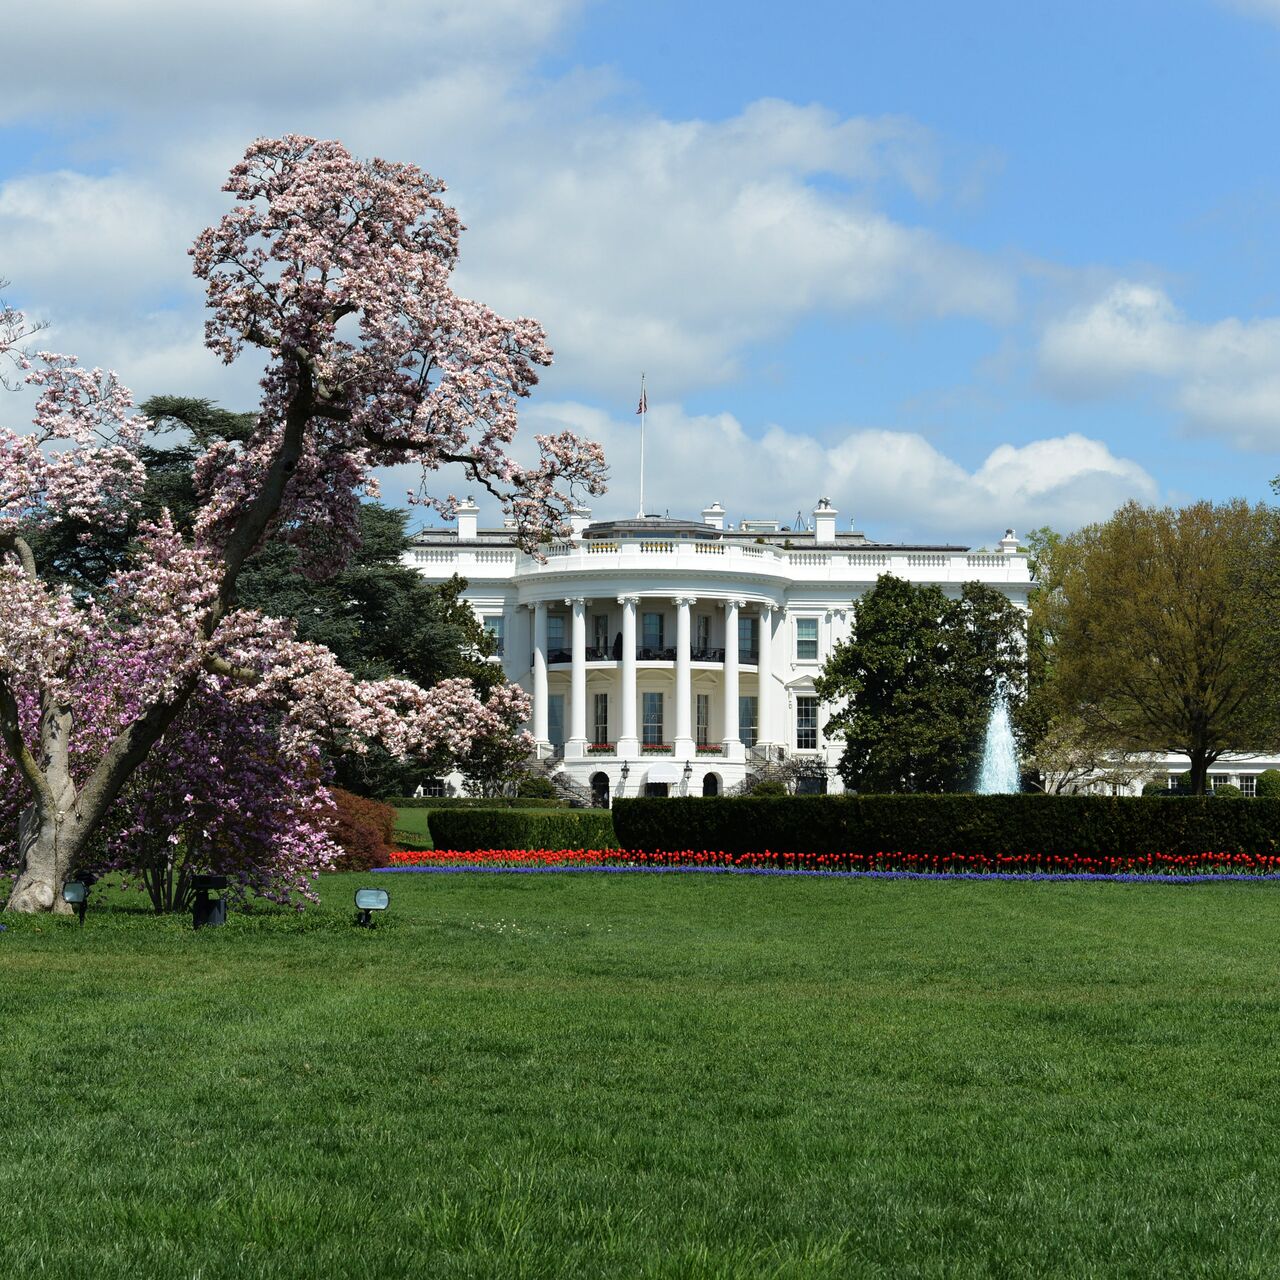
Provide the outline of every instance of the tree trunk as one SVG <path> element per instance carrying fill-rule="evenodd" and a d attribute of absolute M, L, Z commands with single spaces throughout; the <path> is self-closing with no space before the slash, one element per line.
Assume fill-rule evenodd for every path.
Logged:
<path fill-rule="evenodd" d="M 1210 762 L 1209 753 L 1197 750 L 1189 752 L 1190 768 L 1190 789 L 1192 795 L 1201 796 L 1206 795 L 1207 785 L 1207 774 Z"/>
<path fill-rule="evenodd" d="M 44 815 L 34 802 L 24 810 L 19 823 L 19 872 L 5 909 L 11 911 L 30 913 L 52 911 L 58 914 L 71 914 L 72 908 L 62 900 L 62 892 L 80 852 L 79 824 L 67 813 Z"/>

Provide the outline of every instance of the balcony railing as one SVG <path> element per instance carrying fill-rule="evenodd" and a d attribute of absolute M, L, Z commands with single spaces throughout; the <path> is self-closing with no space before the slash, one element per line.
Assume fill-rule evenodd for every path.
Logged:
<path fill-rule="evenodd" d="M 654 647 L 636 646 L 636 656 L 638 661 L 652 661 L 673 662 L 677 661 L 677 649 L 673 647 Z M 722 648 L 704 648 L 691 648 L 690 660 L 696 663 L 724 663 L 726 651 Z M 611 648 L 587 646 L 585 650 L 586 662 L 607 661 L 619 661 L 620 653 Z M 548 649 L 547 661 L 549 665 L 572 663 L 572 650 L 564 648 Z M 739 653 L 739 663 L 749 665 L 758 663 L 758 649 L 741 649 Z M 530 666 L 534 665 L 532 650 L 530 656 Z"/>

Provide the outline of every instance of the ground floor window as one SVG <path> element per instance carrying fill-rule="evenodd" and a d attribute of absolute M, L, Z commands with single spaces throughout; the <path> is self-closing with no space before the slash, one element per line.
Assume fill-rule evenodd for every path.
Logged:
<path fill-rule="evenodd" d="M 646 745 L 661 745 L 663 741 L 663 694 L 659 692 L 643 692 L 641 696 L 642 706 L 642 742 Z"/>
<path fill-rule="evenodd" d="M 669 784 L 658 782 L 646 782 L 644 793 L 646 797 L 657 798 L 669 796 Z"/>
<path fill-rule="evenodd" d="M 796 750 L 816 750 L 818 745 L 817 728 L 818 701 L 816 697 L 803 696 L 796 699 Z"/>
<path fill-rule="evenodd" d="M 825 775 L 800 775 L 795 780 L 795 795 L 808 795 L 827 794 L 827 780 Z"/>
<path fill-rule="evenodd" d="M 696 745 L 705 746 L 709 744 L 710 694 L 696 694 Z"/>
<path fill-rule="evenodd" d="M 1256 775 L 1241 775 L 1239 784 L 1243 795 L 1247 797 L 1254 797 L 1257 793 L 1257 779 Z"/>
<path fill-rule="evenodd" d="M 440 778 L 427 778 L 420 786 L 418 790 L 419 795 L 441 797 L 447 795 L 447 789 L 444 780 Z"/>
<path fill-rule="evenodd" d="M 1208 783 L 1211 790 L 1229 783 L 1230 779 L 1230 775 L 1223 773 L 1208 774 Z"/>
<path fill-rule="evenodd" d="M 604 744 L 609 742 L 608 693 L 595 693 L 593 697 L 593 743 Z"/>
<path fill-rule="evenodd" d="M 564 694 L 553 694 L 548 697 L 548 739 L 554 745 L 563 747 L 565 740 L 564 707 Z"/>
<path fill-rule="evenodd" d="M 591 777 L 591 788 L 593 805 L 598 808 L 610 808 L 610 784 L 608 775 L 603 772 L 598 772 Z"/>
<path fill-rule="evenodd" d="M 704 777 L 702 785 L 702 795 L 705 797 L 719 795 L 719 780 L 716 774 L 712 773 L 707 773 Z"/>
<path fill-rule="evenodd" d="M 739 736 L 745 747 L 752 747 L 756 745 L 758 733 L 758 697 L 749 695 L 739 697 Z"/>

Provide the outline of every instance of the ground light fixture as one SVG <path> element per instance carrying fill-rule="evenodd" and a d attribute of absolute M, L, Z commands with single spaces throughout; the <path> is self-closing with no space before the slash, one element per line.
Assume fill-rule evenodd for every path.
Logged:
<path fill-rule="evenodd" d="M 89 886 L 84 880 L 79 881 L 70 881 L 64 884 L 62 891 L 63 901 L 74 907 L 81 927 L 83 926 L 86 912 Z"/>
<path fill-rule="evenodd" d="M 227 906 L 225 897 L 210 898 L 209 893 L 227 889 L 228 881 L 226 875 L 210 874 L 197 874 L 192 877 L 191 883 L 193 894 L 192 912 L 194 929 L 205 927 L 218 927 L 226 924 Z"/>
<path fill-rule="evenodd" d="M 378 888 L 362 888 L 356 890 L 354 902 L 357 909 L 356 924 L 363 926 L 372 926 L 374 912 L 385 911 L 389 905 L 389 894 L 387 890 Z"/>

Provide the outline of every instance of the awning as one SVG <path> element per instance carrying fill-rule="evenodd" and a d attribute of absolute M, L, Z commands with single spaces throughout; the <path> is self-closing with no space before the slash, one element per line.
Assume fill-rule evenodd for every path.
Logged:
<path fill-rule="evenodd" d="M 646 774 L 646 782 L 655 783 L 677 783 L 682 781 L 684 776 L 683 765 L 672 761 L 660 761 L 649 765 Z"/>

